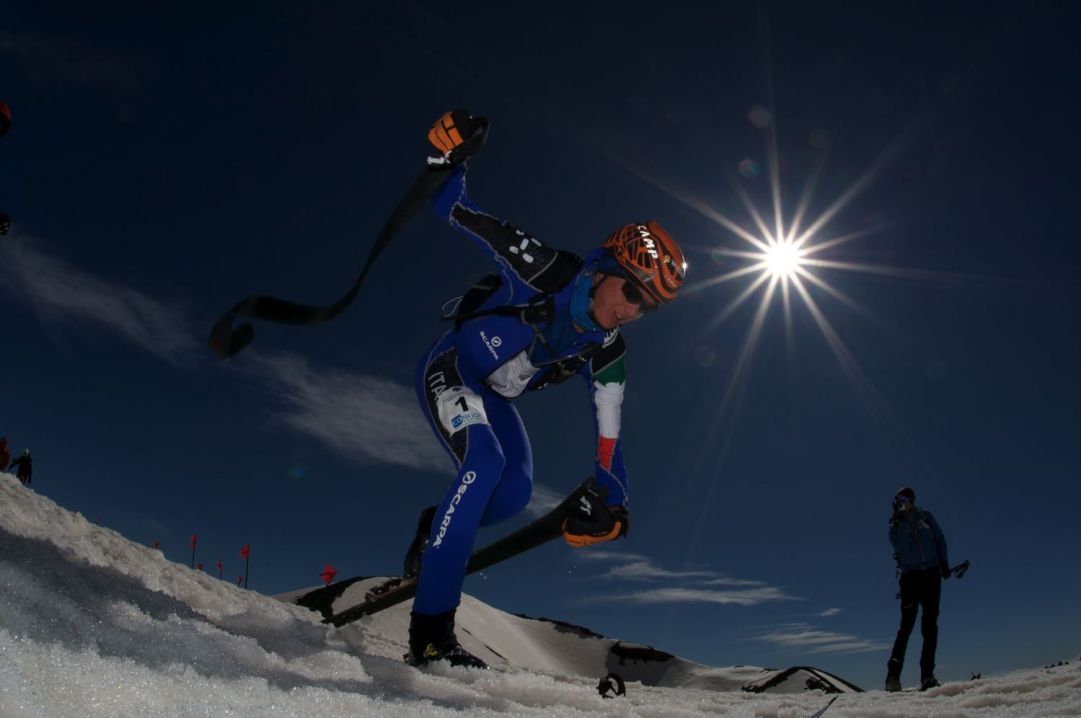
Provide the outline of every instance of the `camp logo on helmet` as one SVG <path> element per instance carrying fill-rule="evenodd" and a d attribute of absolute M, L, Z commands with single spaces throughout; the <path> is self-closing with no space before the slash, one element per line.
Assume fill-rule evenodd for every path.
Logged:
<path fill-rule="evenodd" d="M 452 498 L 441 522 L 439 531 L 432 545 L 433 547 L 439 547 L 450 525 L 457 506 L 466 492 L 476 479 L 476 473 L 473 471 L 467 471 L 462 477 L 461 484 Z"/>
<path fill-rule="evenodd" d="M 639 225 L 637 227 L 640 237 L 645 245 L 649 254 L 655 259 L 659 259 L 655 241 L 647 228 L 643 225 Z"/>

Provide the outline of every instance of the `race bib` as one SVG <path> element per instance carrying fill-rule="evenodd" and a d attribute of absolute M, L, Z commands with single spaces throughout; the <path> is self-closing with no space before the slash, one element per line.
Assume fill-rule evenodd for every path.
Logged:
<path fill-rule="evenodd" d="M 448 388 L 442 392 L 436 400 L 436 404 L 439 420 L 443 427 L 451 434 L 473 424 L 489 424 L 481 397 L 467 388 L 457 386 Z"/>

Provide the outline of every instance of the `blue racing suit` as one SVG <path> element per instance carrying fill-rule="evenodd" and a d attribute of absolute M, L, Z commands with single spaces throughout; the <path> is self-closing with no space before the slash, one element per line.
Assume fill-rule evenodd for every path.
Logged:
<path fill-rule="evenodd" d="M 624 342 L 617 330 L 584 330 L 572 320 L 572 300 L 579 302 L 604 261 L 600 251 L 585 258 L 546 246 L 526 233 L 477 209 L 465 194 L 465 166 L 456 168 L 432 204 L 438 215 L 463 232 L 496 261 L 501 282 L 477 309 L 462 316 L 430 349 L 419 363 L 416 375 L 417 398 L 433 430 L 455 463 L 457 475 L 437 508 L 424 554 L 413 611 L 436 616 L 458 606 L 466 567 L 479 527 L 495 524 L 519 513 L 527 506 L 532 490 L 532 451 L 523 423 L 511 401 L 526 391 L 538 389 L 577 373 L 585 379 L 594 406 L 598 441 L 595 474 L 599 485 L 607 488 L 608 505 L 626 505 L 627 479 L 619 443 L 620 415 L 624 386 Z"/>

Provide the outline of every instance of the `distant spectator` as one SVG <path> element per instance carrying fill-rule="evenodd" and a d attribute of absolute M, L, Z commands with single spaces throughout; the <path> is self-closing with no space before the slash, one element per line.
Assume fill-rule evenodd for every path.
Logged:
<path fill-rule="evenodd" d="M 946 540 L 938 524 L 929 511 L 915 505 L 915 494 L 912 488 L 903 487 L 895 494 L 889 528 L 889 535 L 900 575 L 901 621 L 889 661 L 885 686 L 886 691 L 901 691 L 900 678 L 909 637 L 915 624 L 918 611 L 922 607 L 921 631 L 923 642 L 920 660 L 921 678 L 920 690 L 926 690 L 940 685 L 934 673 L 938 633 L 941 581 L 951 575 L 948 561 Z"/>
<path fill-rule="evenodd" d="M 8 447 L 8 441 L 6 436 L 0 437 L 0 471 L 5 471 L 7 468 L 10 461 L 10 453 Z"/>
<path fill-rule="evenodd" d="M 23 455 L 11 462 L 10 469 L 16 470 L 16 475 L 24 486 L 32 482 L 32 460 L 29 448 L 24 450 Z"/>

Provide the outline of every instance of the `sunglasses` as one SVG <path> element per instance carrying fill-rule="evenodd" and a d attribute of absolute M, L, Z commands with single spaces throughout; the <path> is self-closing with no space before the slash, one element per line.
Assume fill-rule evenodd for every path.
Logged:
<path fill-rule="evenodd" d="M 645 295 L 639 287 L 631 282 L 629 279 L 625 279 L 621 288 L 624 296 L 627 301 L 638 306 L 642 314 L 656 310 L 658 307 L 658 303 L 646 303 Z"/>

